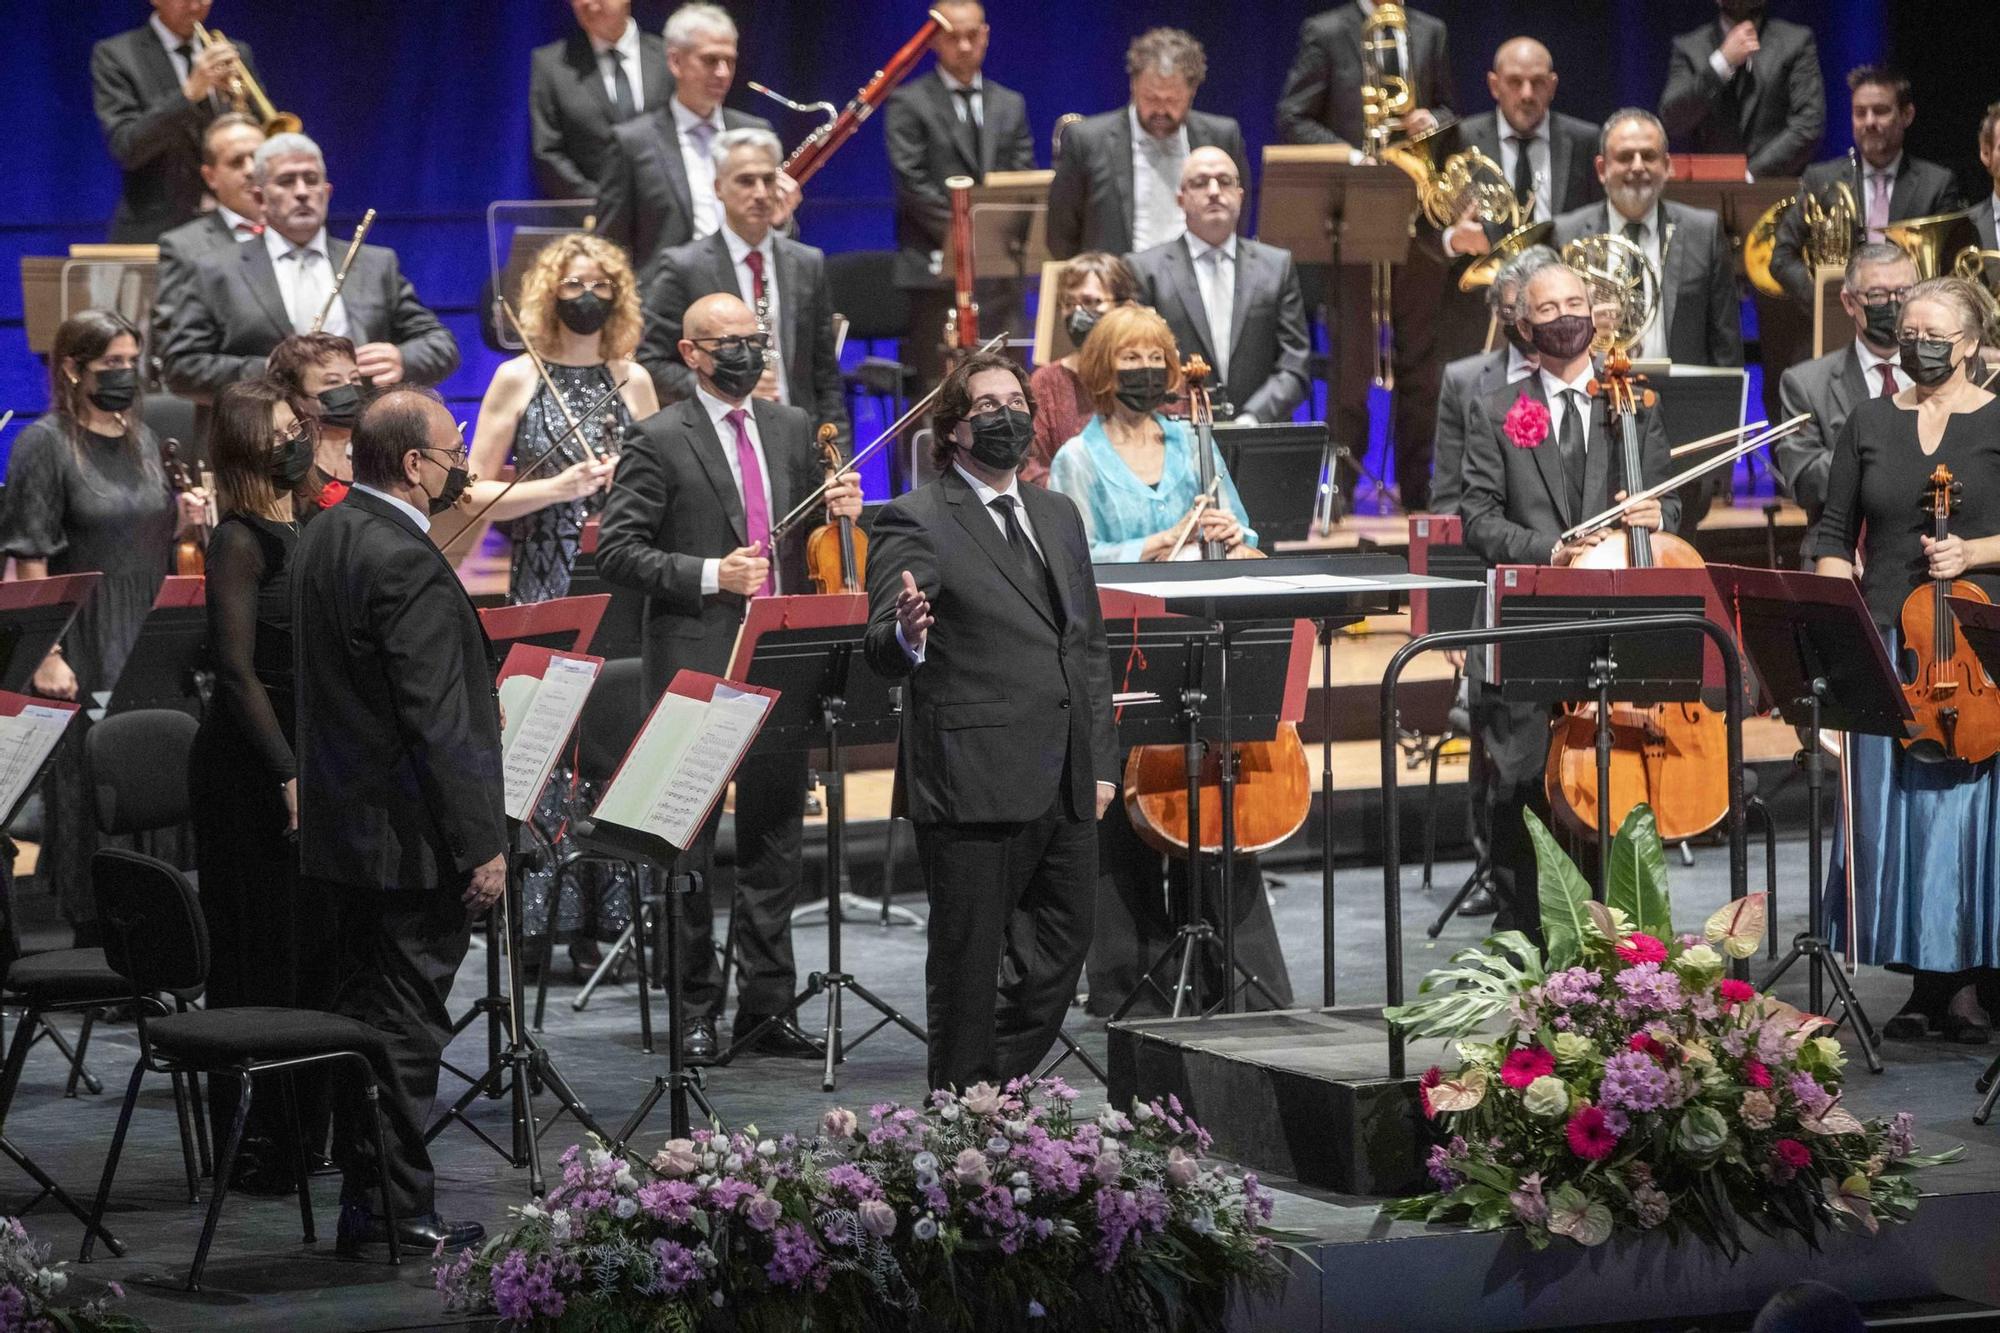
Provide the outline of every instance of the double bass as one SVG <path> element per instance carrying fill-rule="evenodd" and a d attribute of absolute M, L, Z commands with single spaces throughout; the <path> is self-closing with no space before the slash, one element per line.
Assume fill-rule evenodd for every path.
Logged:
<path fill-rule="evenodd" d="M 821 594 L 841 593 L 858 594 L 865 592 L 865 564 L 868 538 L 848 516 L 837 516 L 834 520 L 815 530 L 807 541 L 807 566 L 815 590 Z M 819 451 L 826 482 L 830 485 L 842 467 L 837 441 L 838 428 L 829 422 L 818 427 L 816 447 Z"/>
<path fill-rule="evenodd" d="M 1912 671 L 1902 690 L 1916 718 L 1916 730 L 1902 742 L 1913 757 L 1928 760 L 1956 759 L 1977 764 L 2000 752 L 2000 693 L 1969 645 L 1958 633 L 1947 599 L 1954 596 L 1989 603 L 1985 590 L 1969 580 L 1933 579 L 1911 591 L 1899 613 L 1901 651 Z M 1933 538 L 1942 542 L 1949 534 L 1949 519 L 1963 485 L 1940 463 L 1930 476 L 1923 508 L 1933 518 Z"/>

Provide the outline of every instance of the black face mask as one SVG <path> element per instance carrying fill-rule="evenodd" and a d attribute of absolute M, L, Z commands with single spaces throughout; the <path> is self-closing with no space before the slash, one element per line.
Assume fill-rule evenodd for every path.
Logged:
<path fill-rule="evenodd" d="M 1125 368 L 1117 371 L 1116 400 L 1130 410 L 1139 413 L 1152 413 L 1164 403 L 1168 395 L 1168 373 L 1165 367 Z"/>
<path fill-rule="evenodd" d="M 1544 355 L 1560 361 L 1567 361 L 1580 355 L 1589 347 L 1595 332 L 1593 321 L 1589 315 L 1559 315 L 1545 322 L 1529 325 L 1529 336 L 1535 350 Z"/>
<path fill-rule="evenodd" d="M 1525 355 L 1532 355 L 1537 351 L 1533 344 L 1520 330 L 1517 322 L 1509 322 L 1500 326 L 1502 335 L 1508 344 Z"/>
<path fill-rule="evenodd" d="M 1066 316 L 1065 326 L 1073 345 L 1079 348 L 1083 346 L 1089 335 L 1101 318 L 1101 313 L 1093 308 L 1085 307 L 1077 307 Z"/>
<path fill-rule="evenodd" d="M 566 328 L 577 334 L 586 336 L 598 332 L 607 322 L 612 310 L 611 303 L 591 292 L 587 291 L 578 297 L 558 299 L 555 307 L 558 318 Z"/>
<path fill-rule="evenodd" d="M 1957 366 L 1952 357 L 1953 342 L 1945 339 L 1918 339 L 1913 342 L 1901 344 L 1899 360 L 1901 367 L 1918 385 L 1929 388 L 1938 386 L 1950 378 Z"/>
<path fill-rule="evenodd" d="M 127 367 L 95 371 L 95 384 L 87 396 L 90 402 L 101 411 L 114 413 L 123 412 L 131 408 L 136 400 L 138 387 L 136 369 Z"/>
<path fill-rule="evenodd" d="M 450 510 L 464 494 L 469 484 L 470 477 L 467 468 L 461 463 L 448 468 L 444 485 L 435 496 L 428 496 L 427 512 L 434 517 Z"/>
<path fill-rule="evenodd" d="M 297 488 L 314 467 L 314 441 L 308 432 L 301 430 L 289 435 L 275 447 L 269 463 L 269 474 L 281 490 L 290 491 Z"/>
<path fill-rule="evenodd" d="M 747 397 L 757 386 L 765 370 L 765 358 L 762 351 L 742 342 L 730 342 L 708 350 L 714 367 L 710 377 L 717 391 L 725 398 L 740 399 Z"/>
<path fill-rule="evenodd" d="M 982 465 L 996 471 L 1010 471 L 1018 467 L 1027 454 L 1033 439 L 1032 418 L 1028 412 L 1009 408 L 1003 408 L 969 418 L 971 456 Z"/>
<path fill-rule="evenodd" d="M 1900 302 L 1888 301 L 1880 304 L 1863 306 L 1864 324 L 1864 339 L 1873 346 L 1879 348 L 1896 347 L 1898 342 L 1897 329 L 1902 307 Z"/>
<path fill-rule="evenodd" d="M 331 387 L 315 396 L 320 408 L 319 419 L 322 425 L 338 429 L 352 430 L 358 421 L 362 404 L 362 391 L 359 385 L 344 384 Z"/>

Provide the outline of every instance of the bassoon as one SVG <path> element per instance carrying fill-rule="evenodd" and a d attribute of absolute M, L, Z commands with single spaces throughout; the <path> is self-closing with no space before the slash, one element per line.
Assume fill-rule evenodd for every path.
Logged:
<path fill-rule="evenodd" d="M 950 24 L 935 10 L 931 10 L 925 23 L 858 92 L 834 120 L 814 131 L 798 146 L 784 164 L 784 171 L 802 186 L 879 107 L 895 87 L 920 60 L 933 36 L 942 31 L 950 32 Z"/>
<path fill-rule="evenodd" d="M 947 319 L 944 341 L 948 352 L 961 353 L 979 346 L 978 309 L 975 299 L 975 271 L 970 196 L 975 181 L 966 176 L 951 176 L 945 183 L 950 199 L 950 236 L 953 261 L 955 295 L 953 308 Z"/>

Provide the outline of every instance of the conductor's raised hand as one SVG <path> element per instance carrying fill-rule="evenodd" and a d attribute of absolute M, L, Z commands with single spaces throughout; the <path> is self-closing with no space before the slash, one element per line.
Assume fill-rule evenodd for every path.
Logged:
<path fill-rule="evenodd" d="M 506 879 L 506 863 L 504 854 L 498 854 L 474 869 L 467 887 L 462 896 L 462 900 L 469 914 L 483 913 L 498 902 L 505 889 Z"/>
<path fill-rule="evenodd" d="M 927 596 L 919 588 L 913 576 L 907 569 L 901 573 L 903 586 L 896 599 L 896 616 L 906 645 L 914 652 L 921 652 L 925 647 L 928 629 L 935 623 Z"/>
<path fill-rule="evenodd" d="M 763 547 L 760 541 L 735 550 L 721 559 L 718 568 L 718 580 L 722 589 L 746 597 L 759 593 L 770 576 L 770 561 L 762 555 Z"/>

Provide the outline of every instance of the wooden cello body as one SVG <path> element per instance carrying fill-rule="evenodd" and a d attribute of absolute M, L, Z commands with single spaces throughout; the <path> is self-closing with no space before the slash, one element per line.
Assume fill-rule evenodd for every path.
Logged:
<path fill-rule="evenodd" d="M 1960 636 L 1946 599 L 1952 595 L 1982 602 L 1991 601 L 1983 589 L 1968 580 L 1930 579 L 1908 594 L 1899 616 L 1901 654 L 1911 677 L 1902 690 L 1916 718 L 1916 729 L 1902 743 L 1915 758 L 1936 761 L 1954 758 L 1976 764 L 2000 752 L 2000 693 L 1969 645 Z M 1924 508 L 1934 517 L 1933 537 L 1940 541 L 1949 535 L 1949 518 L 1962 486 L 1942 463 L 1932 471 Z"/>

